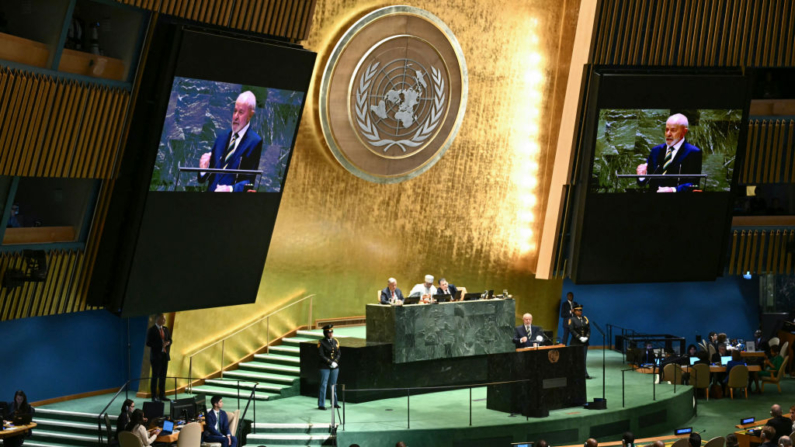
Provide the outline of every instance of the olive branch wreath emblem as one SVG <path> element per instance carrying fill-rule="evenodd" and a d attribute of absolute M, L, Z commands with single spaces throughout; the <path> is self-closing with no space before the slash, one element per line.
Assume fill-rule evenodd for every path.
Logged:
<path fill-rule="evenodd" d="M 356 94 L 355 110 L 357 117 L 357 123 L 363 135 L 372 146 L 379 147 L 385 146 L 382 151 L 386 152 L 393 146 L 398 146 L 406 153 L 406 147 L 417 147 L 427 140 L 439 124 L 443 114 L 446 97 L 444 91 L 444 81 L 439 70 L 432 66 L 432 82 L 434 87 L 433 104 L 430 114 L 424 123 L 420 124 L 416 133 L 409 139 L 394 140 L 381 137 L 377 128 L 370 118 L 370 103 L 367 93 L 380 63 L 374 62 L 369 65 L 360 78 Z"/>

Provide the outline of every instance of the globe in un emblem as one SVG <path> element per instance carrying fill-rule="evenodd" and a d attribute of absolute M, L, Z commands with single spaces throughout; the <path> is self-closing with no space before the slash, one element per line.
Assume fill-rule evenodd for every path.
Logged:
<path fill-rule="evenodd" d="M 354 96 L 355 119 L 360 139 L 372 151 L 389 158 L 401 158 L 420 151 L 438 130 L 447 108 L 446 74 L 431 63 L 423 63 L 417 58 L 387 58 L 389 50 L 364 63 L 359 74 Z"/>

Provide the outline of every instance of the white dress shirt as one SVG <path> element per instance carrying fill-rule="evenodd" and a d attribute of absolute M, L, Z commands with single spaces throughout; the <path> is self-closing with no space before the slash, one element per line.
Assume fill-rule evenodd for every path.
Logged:
<path fill-rule="evenodd" d="M 425 294 L 434 295 L 436 294 L 436 287 L 432 285 L 428 288 L 425 287 L 424 283 L 422 283 L 414 286 L 411 290 L 409 294 L 409 295 L 413 295 L 419 292 L 421 296 L 422 295 L 427 295 Z"/>

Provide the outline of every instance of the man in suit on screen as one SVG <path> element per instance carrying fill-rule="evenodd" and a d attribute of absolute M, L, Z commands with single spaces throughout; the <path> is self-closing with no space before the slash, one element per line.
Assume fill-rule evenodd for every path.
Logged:
<path fill-rule="evenodd" d="M 646 163 L 639 165 L 636 170 L 638 175 L 658 174 L 671 175 L 671 178 L 639 178 L 638 183 L 642 185 L 648 184 L 652 191 L 661 192 L 689 192 L 699 187 L 699 178 L 693 177 L 679 177 L 683 174 L 701 174 L 702 164 L 702 151 L 697 147 L 687 142 L 684 137 L 688 131 L 688 120 L 683 114 L 674 114 L 668 118 L 665 128 L 665 143 L 652 148 Z"/>
<path fill-rule="evenodd" d="M 199 168 L 224 169 L 258 170 L 263 143 L 263 139 L 250 128 L 250 121 L 256 110 L 256 98 L 250 90 L 240 94 L 236 100 L 232 118 L 232 125 L 231 129 L 218 135 L 211 151 L 202 155 L 199 162 Z M 255 174 L 234 174 L 199 172 L 198 177 L 198 183 L 208 182 L 207 192 L 236 192 L 253 191 L 253 186 L 257 179 Z"/>

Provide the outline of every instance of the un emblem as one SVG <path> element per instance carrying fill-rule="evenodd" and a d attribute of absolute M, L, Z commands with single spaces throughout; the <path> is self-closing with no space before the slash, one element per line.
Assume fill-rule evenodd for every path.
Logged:
<path fill-rule="evenodd" d="M 405 6 L 395 6 L 376 10 L 358 21 L 344 34 L 333 51 L 325 70 L 321 84 L 320 115 L 324 136 L 335 158 L 348 170 L 361 178 L 380 183 L 393 183 L 409 179 L 426 171 L 442 157 L 453 141 L 462 121 L 466 103 L 467 79 L 466 66 L 459 46 L 454 36 L 441 20 L 424 10 Z"/>

